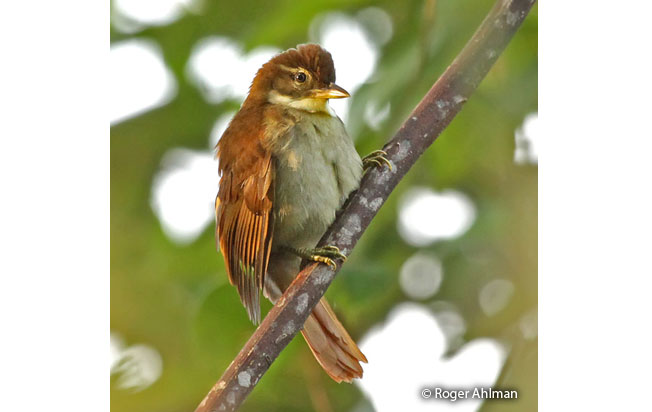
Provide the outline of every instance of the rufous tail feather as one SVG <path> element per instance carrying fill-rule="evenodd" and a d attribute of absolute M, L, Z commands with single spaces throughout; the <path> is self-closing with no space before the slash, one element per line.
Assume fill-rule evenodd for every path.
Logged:
<path fill-rule="evenodd" d="M 316 359 L 328 375 L 337 382 L 351 382 L 353 378 L 361 378 L 363 373 L 360 362 L 368 363 L 366 358 L 333 312 L 326 300 L 322 298 L 306 321 L 302 333 Z"/>

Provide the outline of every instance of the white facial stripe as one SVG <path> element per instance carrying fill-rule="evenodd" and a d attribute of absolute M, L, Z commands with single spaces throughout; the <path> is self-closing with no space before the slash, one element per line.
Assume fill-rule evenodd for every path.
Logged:
<path fill-rule="evenodd" d="M 328 100 L 326 99 L 305 98 L 299 99 L 294 99 L 289 96 L 283 95 L 274 90 L 270 92 L 268 101 L 273 104 L 277 104 L 296 109 L 307 111 L 312 113 L 321 112 L 334 116 L 334 114 L 328 104 Z"/>

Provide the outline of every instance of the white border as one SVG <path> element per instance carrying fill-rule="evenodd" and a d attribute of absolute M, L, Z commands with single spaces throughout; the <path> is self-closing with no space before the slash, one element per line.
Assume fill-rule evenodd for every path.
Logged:
<path fill-rule="evenodd" d="M 643 410 L 649 407 L 651 356 L 650 326 L 652 283 L 651 249 L 652 223 L 652 132 L 650 126 L 650 31 L 649 14 L 642 10 L 645 3 L 628 1 L 618 2 L 542 2 L 539 9 L 540 33 L 540 101 L 541 139 L 539 191 L 539 338 L 540 410 Z"/>
<path fill-rule="evenodd" d="M 109 3 L 92 1 L 30 2 L 13 1 L 0 4 L 0 49 L 3 57 L 0 66 L 0 209 L 0 272 L 1 378 L 0 411 L 52 410 L 73 411 L 109 411 L 109 137 L 107 75 L 109 44 Z"/>

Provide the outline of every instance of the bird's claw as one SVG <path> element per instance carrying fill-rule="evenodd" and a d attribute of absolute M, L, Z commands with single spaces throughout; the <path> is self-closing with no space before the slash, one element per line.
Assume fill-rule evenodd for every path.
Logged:
<path fill-rule="evenodd" d="M 335 269 L 336 267 L 336 263 L 330 258 L 324 256 L 318 255 L 310 255 L 308 259 L 316 262 L 320 262 L 326 264 L 332 268 Z"/>
<path fill-rule="evenodd" d="M 342 261 L 346 261 L 347 257 L 341 253 L 340 249 L 335 246 L 328 245 L 322 247 L 311 249 L 302 249 L 296 250 L 297 254 L 298 255 L 303 258 L 309 260 L 326 264 L 331 267 L 335 269 L 336 268 L 336 264 L 334 259 L 341 259 Z"/>
<path fill-rule="evenodd" d="M 383 150 L 375 150 L 366 156 L 362 159 L 363 163 L 363 167 L 365 171 L 372 167 L 382 167 L 384 163 L 391 170 L 389 171 L 393 170 L 392 164 L 387 157 L 387 153 Z"/>

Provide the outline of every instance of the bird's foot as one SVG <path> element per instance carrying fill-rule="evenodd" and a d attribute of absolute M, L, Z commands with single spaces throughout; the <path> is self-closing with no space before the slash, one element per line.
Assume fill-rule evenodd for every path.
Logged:
<path fill-rule="evenodd" d="M 382 167 L 383 163 L 387 165 L 391 171 L 393 168 L 391 162 L 387 158 L 387 153 L 383 150 L 377 150 L 372 152 L 366 156 L 362 159 L 364 172 L 373 167 Z"/>
<path fill-rule="evenodd" d="M 316 262 L 320 262 L 326 264 L 332 268 L 336 268 L 335 259 L 341 259 L 342 261 L 346 261 L 347 257 L 341 253 L 340 249 L 335 246 L 327 245 L 328 246 L 310 249 L 290 249 L 293 253 L 302 258 Z"/>

